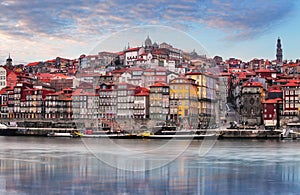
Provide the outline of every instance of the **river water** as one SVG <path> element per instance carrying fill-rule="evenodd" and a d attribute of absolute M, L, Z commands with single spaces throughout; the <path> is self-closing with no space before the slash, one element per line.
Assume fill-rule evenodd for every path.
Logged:
<path fill-rule="evenodd" d="M 212 142 L 206 142 L 202 140 L 187 141 L 179 140 L 168 141 L 164 140 L 108 140 L 93 138 L 78 139 L 70 138 L 13 137 L 0 137 L 0 194 L 30 195 L 35 194 L 64 194 L 68 195 L 105 194 L 109 195 L 118 194 L 122 195 L 133 194 L 193 194 L 197 195 L 206 194 L 226 194 L 230 195 L 249 194 L 300 194 L 300 141 L 258 140 L 216 140 Z"/>

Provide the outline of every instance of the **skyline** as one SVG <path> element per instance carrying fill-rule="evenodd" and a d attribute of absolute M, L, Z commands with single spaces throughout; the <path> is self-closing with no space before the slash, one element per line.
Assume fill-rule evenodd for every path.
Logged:
<path fill-rule="evenodd" d="M 297 33 L 299 27 L 300 13 L 296 13 L 300 6 L 299 2 L 290 0 L 286 1 L 272 0 L 266 2 L 261 0 L 251 1 L 219 1 L 215 0 L 209 1 L 200 1 L 188 0 L 175 2 L 166 0 L 162 1 L 155 0 L 150 2 L 128 1 L 76 1 L 69 2 L 51 1 L 34 1 L 30 2 L 15 0 L 8 0 L 0 2 L 0 65 L 4 64 L 10 52 L 14 64 L 27 63 L 34 61 L 42 61 L 54 58 L 58 56 L 72 59 L 77 58 L 82 54 L 95 54 L 100 51 L 120 51 L 129 43 L 131 47 L 141 46 L 148 35 L 153 42 L 166 42 L 185 51 L 196 49 L 197 53 L 205 53 L 210 57 L 221 56 L 224 60 L 233 57 L 247 61 L 254 58 L 274 60 L 276 53 L 276 40 L 280 36 L 283 50 L 283 59 L 294 60 L 300 58 L 296 48 L 300 43 Z M 107 40 L 120 40 L 116 42 Z M 193 39 L 195 43 L 188 42 Z"/>

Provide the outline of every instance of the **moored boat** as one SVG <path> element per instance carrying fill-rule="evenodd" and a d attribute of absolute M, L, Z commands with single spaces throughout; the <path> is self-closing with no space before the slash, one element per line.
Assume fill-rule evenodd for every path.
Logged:
<path fill-rule="evenodd" d="M 157 139 L 188 139 L 204 139 L 206 138 L 217 139 L 219 136 L 220 135 L 213 133 L 209 134 L 160 134 L 162 135 L 151 134 L 143 137 L 146 137 L 144 138 Z"/>
<path fill-rule="evenodd" d="M 47 136 L 50 137 L 73 137 L 75 136 L 70 133 L 62 133 L 50 132 L 52 133 L 48 133 Z"/>

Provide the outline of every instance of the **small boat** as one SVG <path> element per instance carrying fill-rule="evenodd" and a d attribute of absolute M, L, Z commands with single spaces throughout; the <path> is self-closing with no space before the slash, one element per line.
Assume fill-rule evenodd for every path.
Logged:
<path fill-rule="evenodd" d="M 70 133 L 60 133 L 50 132 L 52 133 L 48 133 L 47 136 L 50 137 L 74 137 L 74 135 Z"/>
<path fill-rule="evenodd" d="M 145 136 L 144 137 L 144 138 L 157 139 L 174 139 L 204 139 L 208 138 L 212 139 L 217 138 L 220 136 L 212 132 L 212 134 L 162 134 L 160 135 L 152 134 Z"/>
<path fill-rule="evenodd" d="M 0 129 L 7 129 L 7 126 L 4 124 L 0 123 Z"/>
<path fill-rule="evenodd" d="M 131 138 L 131 135 L 129 134 L 84 134 L 80 137 L 85 138 Z"/>
<path fill-rule="evenodd" d="M 125 132 L 117 132 L 101 131 L 86 131 L 86 133 L 80 133 L 80 136 L 78 137 L 85 138 L 121 138 L 119 139 L 124 138 L 133 138 L 133 135 Z"/>
<path fill-rule="evenodd" d="M 198 129 L 183 129 L 179 130 L 174 126 L 155 126 L 151 132 L 148 131 L 141 134 L 143 138 L 160 139 L 173 139 L 171 138 L 180 139 L 196 139 L 213 138 L 217 138 L 219 137 L 219 133 L 216 133 L 219 131 L 212 131 L 208 133 L 206 130 Z"/>

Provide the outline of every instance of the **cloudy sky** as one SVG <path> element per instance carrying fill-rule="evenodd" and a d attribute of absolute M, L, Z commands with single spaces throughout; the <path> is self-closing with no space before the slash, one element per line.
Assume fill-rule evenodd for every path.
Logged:
<path fill-rule="evenodd" d="M 113 0 L 86 0 L 82 1 L 76 0 L 69 1 L 53 0 L 46 1 L 38 0 L 0 0 L 0 64 L 4 63 L 10 52 L 15 64 L 52 59 L 58 56 L 73 59 L 78 57 L 82 54 L 92 54 L 100 50 L 104 51 L 119 51 L 129 44 L 131 47 L 140 46 L 149 34 L 153 42 L 167 42 L 176 47 L 191 51 L 195 48 L 198 53 L 204 52 L 201 48 L 211 57 L 219 55 L 226 59 L 230 57 L 235 57 L 246 61 L 255 58 L 261 58 L 273 60 L 275 56 L 276 39 L 280 36 L 282 40 L 284 59 L 290 59 L 294 60 L 300 57 L 298 46 L 300 42 L 299 32 L 300 28 L 300 2 L 295 0 L 210 0 L 202 0 L 198 1 L 190 0 L 181 1 L 167 0 L 155 0 L 149 1 L 125 0 L 121 1 Z"/>

